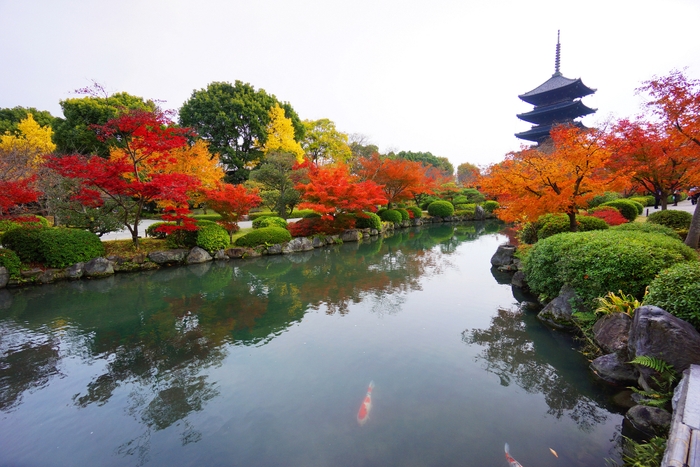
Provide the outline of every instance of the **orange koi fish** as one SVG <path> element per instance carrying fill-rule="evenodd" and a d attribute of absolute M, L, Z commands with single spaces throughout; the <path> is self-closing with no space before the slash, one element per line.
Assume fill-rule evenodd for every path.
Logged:
<path fill-rule="evenodd" d="M 363 426 L 367 422 L 372 405 L 372 400 L 371 395 L 374 387 L 374 383 L 372 380 L 369 384 L 366 395 L 362 403 L 357 415 L 357 420 L 360 426 Z"/>
<path fill-rule="evenodd" d="M 522 467 L 522 465 L 511 456 L 510 457 L 509 451 L 509 447 L 508 443 L 505 443 L 505 456 L 507 461 L 511 467 Z"/>

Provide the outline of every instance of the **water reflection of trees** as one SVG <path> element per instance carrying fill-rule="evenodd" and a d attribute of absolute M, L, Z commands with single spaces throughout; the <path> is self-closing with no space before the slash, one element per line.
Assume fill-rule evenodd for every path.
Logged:
<path fill-rule="evenodd" d="M 585 365 L 582 356 L 570 348 L 570 342 L 557 341 L 557 336 L 536 322 L 534 316 L 518 310 L 499 309 L 489 328 L 466 330 L 461 334 L 464 343 L 484 346 L 483 350 L 477 358 L 482 361 L 485 369 L 499 377 L 502 385 L 507 386 L 514 383 L 529 393 L 542 393 L 549 408 L 547 413 L 558 419 L 565 416 L 573 420 L 582 430 L 587 431 L 607 419 L 606 410 L 602 410 L 599 403 L 594 398 L 595 391 L 590 380 L 575 379 L 574 372 L 569 370 L 579 365 Z"/>
<path fill-rule="evenodd" d="M 197 442 L 202 436 L 186 419 L 219 393 L 203 371 L 222 362 L 229 345 L 262 345 L 302 319 L 307 310 L 324 307 L 327 314 L 346 314 L 352 304 L 367 300 L 376 313 L 398 313 L 408 291 L 420 289 L 421 277 L 437 274 L 450 265 L 449 256 L 461 242 L 474 240 L 488 229 L 482 223 L 454 228 L 453 224 L 399 231 L 393 237 L 331 247 L 306 253 L 200 265 L 118 276 L 95 281 L 82 281 L 14 291 L 2 296 L 3 317 L 0 321 L 0 410 L 7 411 L 21 404 L 23 393 L 45 386 L 59 371 L 61 358 L 76 356 L 100 369 L 84 389 L 72 398 L 77 408 L 106 404 L 118 390 L 127 391 L 128 412 L 143 428 L 115 450 L 120 455 L 137 457 L 141 464 L 149 459 L 151 433 L 177 425 L 182 444 Z"/>

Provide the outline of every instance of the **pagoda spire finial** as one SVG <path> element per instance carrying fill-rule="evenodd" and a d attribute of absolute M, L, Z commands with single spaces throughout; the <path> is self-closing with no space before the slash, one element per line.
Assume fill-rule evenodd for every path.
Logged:
<path fill-rule="evenodd" d="M 558 30 L 557 37 L 556 51 L 555 60 L 555 72 L 553 76 L 559 76 L 561 75 L 560 70 L 560 53 L 561 49 L 560 42 L 560 30 Z"/>

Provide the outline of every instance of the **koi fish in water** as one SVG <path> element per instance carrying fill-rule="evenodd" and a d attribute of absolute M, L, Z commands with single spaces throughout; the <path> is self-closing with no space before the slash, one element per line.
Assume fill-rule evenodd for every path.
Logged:
<path fill-rule="evenodd" d="M 510 457 L 509 451 L 509 447 L 508 443 L 505 443 L 505 456 L 507 461 L 511 467 L 522 467 L 522 465 L 511 456 Z"/>
<path fill-rule="evenodd" d="M 374 387 L 374 383 L 372 380 L 369 384 L 366 395 L 362 403 L 357 415 L 357 420 L 360 426 L 362 426 L 367 422 L 372 405 L 372 391 Z"/>

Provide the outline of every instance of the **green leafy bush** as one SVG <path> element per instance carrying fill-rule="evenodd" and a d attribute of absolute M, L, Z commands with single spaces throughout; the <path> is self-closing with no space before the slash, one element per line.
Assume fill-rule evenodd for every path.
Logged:
<path fill-rule="evenodd" d="M 434 201 L 429 205 L 427 210 L 430 215 L 434 217 L 445 217 L 452 216 L 454 212 L 454 207 L 450 202 L 446 201 Z"/>
<path fill-rule="evenodd" d="M 588 203 L 589 207 L 591 208 L 599 206 L 607 202 L 619 199 L 620 195 L 615 192 L 605 192 L 604 194 L 593 197 Z"/>
<path fill-rule="evenodd" d="M 655 201 L 653 196 L 637 196 L 633 197 L 627 198 L 628 200 L 636 202 L 640 204 L 644 207 L 649 206 L 653 206 Z"/>
<path fill-rule="evenodd" d="M 661 271 L 655 279 L 649 284 L 648 293 L 644 301 L 645 304 L 658 306 L 677 317 L 688 322 L 700 330 L 700 261 L 678 263 L 665 270 Z"/>
<path fill-rule="evenodd" d="M 537 230 L 537 241 L 542 240 L 556 234 L 568 232 L 570 231 L 570 220 L 566 214 L 550 214 L 539 217 L 537 222 L 538 222 L 540 226 Z"/>
<path fill-rule="evenodd" d="M 230 238 L 228 232 L 222 227 L 215 223 L 210 224 L 200 225 L 198 231 L 196 231 L 196 245 L 210 253 L 226 248 L 230 243 Z"/>
<path fill-rule="evenodd" d="M 590 216 L 584 216 L 581 215 L 577 216 L 578 230 L 581 231 L 604 230 L 608 229 L 609 225 L 602 219 L 596 217 Z"/>
<path fill-rule="evenodd" d="M 482 203 L 482 205 L 483 209 L 487 212 L 492 213 L 500 206 L 498 202 L 493 200 L 487 200 Z"/>
<path fill-rule="evenodd" d="M 22 225 L 21 223 L 17 222 L 7 219 L 2 219 L 4 220 L 0 220 L 0 232 L 6 232 L 21 227 Z"/>
<path fill-rule="evenodd" d="M 287 228 L 287 221 L 281 217 L 275 216 L 264 216 L 266 217 L 261 217 L 252 221 L 252 228 L 257 229 L 265 227 L 275 226 L 276 227 Z"/>
<path fill-rule="evenodd" d="M 321 214 L 312 211 L 305 213 L 302 217 L 302 218 L 307 219 L 317 218 L 321 218 L 322 216 Z"/>
<path fill-rule="evenodd" d="M 638 222 L 628 223 L 613 227 L 612 230 L 641 232 L 646 233 L 652 233 L 665 235 L 676 240 L 681 240 L 680 236 L 672 228 L 657 224 L 652 223 L 648 222 Z"/>
<path fill-rule="evenodd" d="M 36 262 L 51 267 L 65 267 L 80 262 L 88 261 L 94 258 L 104 255 L 104 246 L 96 234 L 80 229 L 60 228 L 41 228 L 21 227 L 5 234 L 2 239 L 3 245 L 7 248 L 14 250 L 22 261 L 26 263 Z"/>
<path fill-rule="evenodd" d="M 461 192 L 466 196 L 468 203 L 477 204 L 485 201 L 485 196 L 476 189 L 472 188 L 467 188 Z"/>
<path fill-rule="evenodd" d="M 17 254 L 13 251 L 8 249 L 0 249 L 0 267 L 5 267 L 7 270 L 11 278 L 18 278 L 20 275 L 20 269 L 21 263 L 20 259 Z"/>
<path fill-rule="evenodd" d="M 410 218 L 409 211 L 404 208 L 396 208 L 395 210 L 400 213 L 402 222 L 403 221 L 408 221 Z"/>
<path fill-rule="evenodd" d="M 422 210 L 417 206 L 409 206 L 407 209 L 408 211 L 413 213 L 413 218 L 420 219 L 422 216 Z"/>
<path fill-rule="evenodd" d="M 647 221 L 651 223 L 665 226 L 673 229 L 677 231 L 682 230 L 688 230 L 692 219 L 692 214 L 688 212 L 676 210 L 665 210 L 663 211 L 658 211 L 653 213 L 648 216 Z"/>
<path fill-rule="evenodd" d="M 246 247 L 252 247 L 260 245 L 270 245 L 283 243 L 291 240 L 292 236 L 288 230 L 280 227 L 265 227 L 253 231 L 237 239 L 235 243 L 237 246 Z"/>
<path fill-rule="evenodd" d="M 206 214 L 196 214 L 192 215 L 193 218 L 199 220 L 197 221 L 205 220 L 214 221 L 214 222 L 221 219 L 221 215 L 217 213 L 210 213 Z"/>
<path fill-rule="evenodd" d="M 637 298 L 641 298 L 646 287 L 660 271 L 682 261 L 697 260 L 697 254 L 693 250 L 677 240 L 670 239 L 665 235 L 608 229 L 600 231 L 569 233 L 553 236 L 537 242 L 523 257 L 524 269 L 530 288 L 544 300 L 550 300 L 557 296 L 564 283 L 572 286 L 583 301 L 585 307 L 593 309 L 596 297 L 604 296 L 611 291 L 623 290 Z"/>
<path fill-rule="evenodd" d="M 637 206 L 632 202 L 626 199 L 617 199 L 617 200 L 605 202 L 600 206 L 610 206 L 614 207 L 619 210 L 622 215 L 631 222 L 634 221 L 639 214 Z"/>
<path fill-rule="evenodd" d="M 434 202 L 440 200 L 439 198 L 431 196 L 427 196 L 422 200 L 420 204 L 420 208 L 423 210 L 427 210 L 429 205 Z"/>
<path fill-rule="evenodd" d="M 366 228 L 375 229 L 380 231 L 382 229 L 381 218 L 377 214 L 370 212 L 364 212 L 364 213 L 356 215 L 356 227 L 362 229 Z"/>
<path fill-rule="evenodd" d="M 394 223 L 399 223 L 402 221 L 402 217 L 401 213 L 396 210 L 392 209 L 387 209 L 382 211 L 379 211 L 379 215 L 381 220 Z"/>
<path fill-rule="evenodd" d="M 635 206 L 638 215 L 642 215 L 644 211 L 644 205 L 641 203 L 630 198 L 626 198 L 625 200 L 631 203 Z"/>
<path fill-rule="evenodd" d="M 265 211 L 263 212 L 253 212 L 249 213 L 248 218 L 252 221 L 262 217 L 277 216 L 279 215 L 275 212 Z"/>

